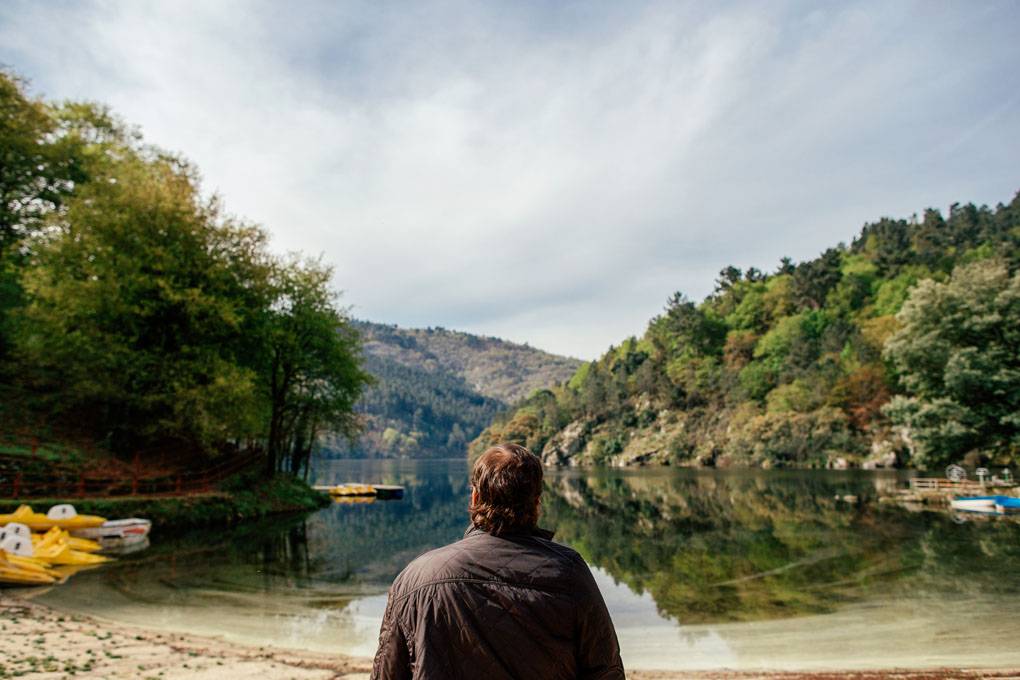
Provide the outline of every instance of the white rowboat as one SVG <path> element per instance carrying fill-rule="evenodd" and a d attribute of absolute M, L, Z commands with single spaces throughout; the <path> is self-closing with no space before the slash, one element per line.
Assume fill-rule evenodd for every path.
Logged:
<path fill-rule="evenodd" d="M 119 547 L 142 542 L 146 539 L 151 529 L 151 523 L 148 519 L 134 518 L 108 521 L 97 527 L 72 530 L 72 535 L 97 541 L 105 547 Z"/>

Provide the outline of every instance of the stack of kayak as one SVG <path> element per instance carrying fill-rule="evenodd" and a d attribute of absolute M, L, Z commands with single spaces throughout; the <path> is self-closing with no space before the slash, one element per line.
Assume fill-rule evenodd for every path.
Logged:
<path fill-rule="evenodd" d="M 146 520 L 133 519 L 108 522 L 105 518 L 91 515 L 79 515 L 71 505 L 62 504 L 53 507 L 45 514 L 35 512 L 28 506 L 22 505 L 14 513 L 0 514 L 0 584 L 31 585 L 42 585 L 60 582 L 79 569 L 108 562 L 110 558 L 97 554 L 102 548 L 145 539 L 151 524 Z"/>
<path fill-rule="evenodd" d="M 1001 515 L 1020 513 L 1020 498 L 1002 495 L 992 496 L 975 496 L 959 497 L 951 500 L 950 504 L 953 509 L 959 511 Z"/>

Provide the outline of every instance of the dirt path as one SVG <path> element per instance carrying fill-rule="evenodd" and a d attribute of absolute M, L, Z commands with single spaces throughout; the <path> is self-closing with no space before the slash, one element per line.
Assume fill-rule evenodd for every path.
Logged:
<path fill-rule="evenodd" d="M 35 680 L 86 678 L 157 680 L 367 680 L 371 660 L 303 651 L 232 644 L 216 638 L 158 632 L 59 612 L 38 604 L 0 593 L 0 678 L 20 677 Z M 678 672 L 637 671 L 628 673 L 629 680 L 940 680 L 951 678 L 991 678 L 1020 680 L 1020 669 L 996 670 L 946 670 L 818 673 Z"/>

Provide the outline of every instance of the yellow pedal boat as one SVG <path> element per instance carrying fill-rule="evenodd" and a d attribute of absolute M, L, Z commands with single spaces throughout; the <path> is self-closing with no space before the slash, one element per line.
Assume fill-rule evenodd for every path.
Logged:
<path fill-rule="evenodd" d="M 0 583 L 16 585 L 44 585 L 53 584 L 58 580 L 56 576 L 50 574 L 45 570 L 39 570 L 34 567 L 25 567 L 13 562 L 4 551 L 0 551 Z"/>
<path fill-rule="evenodd" d="M 0 526 L 13 522 L 24 524 L 34 531 L 47 531 L 52 528 L 57 527 L 66 530 L 96 527 L 100 526 L 107 520 L 103 517 L 88 515 L 78 515 L 72 505 L 62 504 L 51 508 L 47 514 L 34 512 L 29 505 L 21 505 L 12 513 L 0 514 Z"/>
<path fill-rule="evenodd" d="M 41 546 L 45 546 L 61 542 L 66 543 L 72 550 L 87 553 L 92 553 L 97 552 L 102 548 L 98 542 L 88 539 L 71 536 L 66 530 L 55 527 L 44 534 L 32 534 L 33 546 L 37 549 Z"/>
<path fill-rule="evenodd" d="M 17 566 L 25 567 L 36 565 L 47 568 L 56 565 L 72 565 L 81 566 L 101 564 L 110 559 L 106 557 L 74 550 L 63 539 L 62 530 L 56 529 L 48 533 L 37 542 L 22 536 L 9 536 L 0 543 L 0 547 Z"/>

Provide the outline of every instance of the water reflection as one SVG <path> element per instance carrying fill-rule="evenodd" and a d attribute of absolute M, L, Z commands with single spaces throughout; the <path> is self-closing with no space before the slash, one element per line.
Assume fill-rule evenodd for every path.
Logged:
<path fill-rule="evenodd" d="M 1020 623 L 1020 526 L 1011 521 L 957 524 L 942 513 L 911 513 L 877 501 L 897 481 L 895 476 L 852 472 L 716 472 L 666 470 L 550 472 L 543 501 L 543 524 L 555 529 L 559 540 L 576 548 L 593 567 L 619 631 L 626 661 L 635 667 L 877 667 L 989 661 L 977 648 Z M 403 501 L 334 505 L 313 515 L 176 536 L 155 535 L 150 551 L 124 557 L 106 569 L 87 572 L 41 597 L 52 604 L 133 623 L 224 636 L 230 639 L 367 655 L 372 654 L 389 583 L 411 559 L 429 549 L 459 539 L 467 523 L 467 469 L 464 462 L 401 462 L 351 461 L 320 468 L 317 482 L 362 481 L 403 484 L 408 490 Z M 991 629 L 980 622 L 994 617 L 999 623 Z M 1003 655 L 1013 646 L 1004 639 Z"/>
<path fill-rule="evenodd" d="M 635 474 L 615 472 L 562 474 L 550 480 L 545 495 L 545 521 L 556 528 L 558 539 L 578 549 L 587 560 L 639 594 L 650 593 L 660 614 L 684 624 L 761 620 L 832 612 L 844 604 L 894 592 L 921 597 L 957 597 L 969 593 L 1014 595 L 1020 592 L 1020 579 L 1012 578 L 1020 564 L 1020 525 L 1014 522 L 956 524 L 942 512 L 912 513 L 877 501 L 896 484 L 896 476 L 856 473 L 782 472 L 684 473 L 643 471 Z"/>

